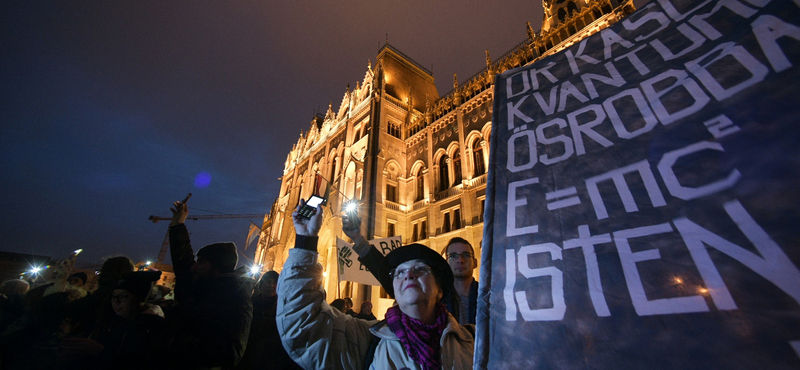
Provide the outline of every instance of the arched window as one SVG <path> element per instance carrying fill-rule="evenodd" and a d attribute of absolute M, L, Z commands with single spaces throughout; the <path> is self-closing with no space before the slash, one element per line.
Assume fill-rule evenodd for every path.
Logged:
<path fill-rule="evenodd" d="M 567 5 L 568 14 L 571 16 L 577 11 L 577 7 L 575 3 L 573 1 L 569 1 Z"/>
<path fill-rule="evenodd" d="M 330 171 L 328 179 L 332 184 L 336 179 L 336 167 L 338 164 L 338 156 L 334 156 L 332 161 L 331 162 Z"/>
<path fill-rule="evenodd" d="M 352 199 L 355 193 L 355 185 L 356 177 L 355 164 L 351 161 L 344 173 L 345 177 L 344 195 L 349 199 Z"/>
<path fill-rule="evenodd" d="M 415 201 L 419 201 L 423 200 L 424 196 L 424 186 L 423 167 L 420 167 L 417 172 L 416 175 L 416 196 Z"/>
<path fill-rule="evenodd" d="M 362 189 L 363 181 L 363 170 L 359 169 L 356 176 L 356 180 L 355 187 L 356 185 L 355 196 L 359 199 L 363 199 Z"/>
<path fill-rule="evenodd" d="M 480 176 L 480 175 L 484 174 L 486 170 L 484 160 L 483 152 L 482 147 L 479 140 L 475 140 L 472 149 L 473 153 L 474 173 L 474 177 Z"/>
<path fill-rule="evenodd" d="M 449 188 L 450 184 L 449 177 L 447 161 L 448 157 L 446 155 L 442 155 L 439 161 L 439 191 L 443 191 Z"/>
<path fill-rule="evenodd" d="M 292 179 L 289 179 L 287 182 L 287 184 L 285 190 L 285 194 L 290 194 L 292 189 L 293 182 Z"/>
<path fill-rule="evenodd" d="M 557 16 L 560 22 L 561 22 L 565 21 L 566 17 L 566 10 L 565 12 L 564 8 L 560 8 L 557 13 Z"/>
<path fill-rule="evenodd" d="M 453 165 L 454 179 L 453 186 L 460 184 L 462 182 L 461 161 L 460 150 L 456 149 L 454 153 L 453 160 Z"/>
<path fill-rule="evenodd" d="M 353 143 L 355 143 L 359 141 L 361 137 L 361 125 L 358 125 L 354 127 L 353 138 Z"/>

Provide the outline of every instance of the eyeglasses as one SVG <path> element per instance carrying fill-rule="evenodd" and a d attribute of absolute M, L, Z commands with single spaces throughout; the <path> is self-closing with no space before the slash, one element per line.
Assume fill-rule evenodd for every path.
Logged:
<path fill-rule="evenodd" d="M 394 279 L 399 279 L 403 276 L 405 276 L 407 272 L 411 274 L 413 278 L 418 278 L 430 273 L 432 271 L 430 267 L 422 265 L 401 269 L 394 269 L 389 272 L 389 275 Z"/>
<path fill-rule="evenodd" d="M 472 253 L 468 252 L 458 253 L 453 252 L 455 253 L 451 253 L 447 254 L 447 258 L 450 260 L 456 260 L 460 258 L 469 259 L 473 258 L 473 257 Z"/>
<path fill-rule="evenodd" d="M 132 296 L 129 294 L 121 294 L 117 295 L 113 295 L 111 296 L 111 300 L 112 302 L 115 301 L 118 303 L 122 303 L 123 304 L 127 302 Z"/>

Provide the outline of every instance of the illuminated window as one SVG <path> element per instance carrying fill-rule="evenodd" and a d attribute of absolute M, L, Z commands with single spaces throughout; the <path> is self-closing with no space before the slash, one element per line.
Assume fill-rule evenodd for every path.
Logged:
<path fill-rule="evenodd" d="M 423 219 L 415 221 L 412 225 L 412 242 L 428 239 L 427 228 L 427 219 L 423 218 Z"/>
<path fill-rule="evenodd" d="M 457 149 L 454 153 L 453 160 L 452 159 L 453 165 L 454 179 L 453 186 L 460 184 L 462 182 L 461 161 L 460 150 Z"/>
<path fill-rule="evenodd" d="M 337 172 L 336 174 L 336 169 L 338 162 L 338 156 L 334 156 L 333 160 L 332 160 L 328 179 L 329 179 L 330 182 L 334 182 L 336 178 Z"/>
<path fill-rule="evenodd" d="M 448 169 L 447 161 L 448 157 L 444 154 L 439 161 L 439 187 L 440 187 L 439 191 L 443 191 L 449 188 L 450 186 L 449 176 Z"/>
<path fill-rule="evenodd" d="M 391 122 L 387 122 L 387 133 L 399 139 L 402 139 L 401 130 L 400 126 Z"/>
<path fill-rule="evenodd" d="M 419 201 L 423 200 L 424 196 L 424 184 L 423 169 L 424 168 L 420 167 L 417 172 L 416 177 L 416 197 L 415 201 Z"/>
<path fill-rule="evenodd" d="M 386 200 L 392 202 L 397 202 L 397 188 L 395 185 L 387 184 L 386 187 Z"/>
<path fill-rule="evenodd" d="M 483 153 L 482 147 L 480 144 L 480 140 L 475 140 L 473 147 L 473 162 L 475 166 L 474 177 L 480 176 L 486 172 Z"/>

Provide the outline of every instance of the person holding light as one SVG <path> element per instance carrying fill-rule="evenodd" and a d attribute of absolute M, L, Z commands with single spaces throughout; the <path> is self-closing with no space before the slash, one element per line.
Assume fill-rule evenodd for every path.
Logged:
<path fill-rule="evenodd" d="M 367 366 L 371 369 L 462 369 L 473 368 L 474 339 L 471 332 L 448 313 L 440 299 L 453 288 L 453 274 L 448 264 L 440 254 L 421 244 L 412 244 L 400 247 L 389 253 L 381 263 L 379 273 L 389 285 L 384 287 L 397 304 L 387 310 L 384 321 L 368 321 L 355 318 L 333 309 L 325 300 L 326 293 L 322 288 L 322 267 L 318 262 L 317 244 L 323 210 L 317 206 L 316 213 L 307 218 L 293 212 L 293 220 L 297 235 L 295 245 L 290 251 L 278 284 L 278 327 L 284 346 L 296 362 L 305 368 L 348 369 L 359 369 Z M 306 202 L 301 200 L 298 211 Z"/>

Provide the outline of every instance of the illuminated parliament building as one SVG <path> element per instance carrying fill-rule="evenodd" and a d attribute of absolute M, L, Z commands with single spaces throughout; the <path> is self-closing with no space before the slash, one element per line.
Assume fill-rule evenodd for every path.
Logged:
<path fill-rule="evenodd" d="M 442 253 L 450 238 L 461 237 L 471 242 L 480 262 L 483 221 L 493 104 L 493 86 L 495 75 L 530 63 L 561 50 L 625 17 L 635 9 L 631 0 L 545 0 L 542 30 L 538 34 L 527 23 L 527 38 L 507 53 L 494 60 L 486 51 L 486 67 L 462 83 L 454 76 L 452 91 L 441 97 L 435 87 L 433 73 L 388 43 L 379 50 L 375 65 L 368 64 L 363 78 L 345 92 L 338 107 L 329 106 L 326 113 L 315 116 L 287 155 L 279 194 L 263 224 L 255 259 L 265 270 L 281 270 L 295 239 L 291 215 L 300 198 L 308 199 L 314 190 L 317 174 L 329 181 L 334 189 L 325 208 L 323 225 L 319 235 L 319 260 L 325 271 L 324 287 L 330 301 L 338 297 L 352 297 L 358 306 L 362 300 L 372 300 L 375 314 L 384 312 L 391 304 L 383 289 L 337 280 L 336 237 L 351 242 L 343 233 L 341 217 L 342 203 L 350 198 L 358 200 L 363 233 L 369 240 L 401 235 L 403 244 L 417 242 Z"/>

